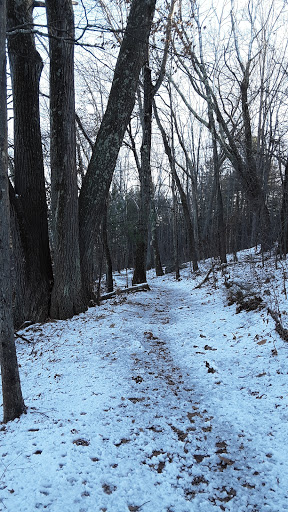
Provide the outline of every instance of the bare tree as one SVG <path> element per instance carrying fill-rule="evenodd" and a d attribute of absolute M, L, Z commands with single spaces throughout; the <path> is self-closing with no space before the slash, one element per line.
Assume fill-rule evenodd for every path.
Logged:
<path fill-rule="evenodd" d="M 4 421 L 7 422 L 13 420 L 21 415 L 25 410 L 25 404 L 22 396 L 15 344 L 14 335 L 12 301 L 11 278 L 10 239 L 10 218 L 9 205 L 8 182 L 7 120 L 6 87 L 6 51 L 5 47 L 6 35 L 6 0 L 0 0 L 0 220 L 1 218 L 0 227 L 0 355 L 1 369 Z"/>
<path fill-rule="evenodd" d="M 177 84 L 175 78 L 171 78 L 184 103 L 198 120 L 211 132 L 216 160 L 217 156 L 215 149 L 219 147 L 236 171 L 250 205 L 254 220 L 252 234 L 254 244 L 260 242 L 264 250 L 271 246 L 271 225 L 267 197 L 267 174 L 272 147 L 270 143 L 273 139 L 272 132 L 264 138 L 263 126 L 267 126 L 270 112 L 270 128 L 274 125 L 275 114 L 270 107 L 275 105 L 275 98 L 279 91 L 279 82 L 281 78 L 278 72 L 281 64 L 275 59 L 274 66 L 264 65 L 264 53 L 271 49 L 271 36 L 275 31 L 275 24 L 279 18 L 279 13 L 273 13 L 272 2 L 262 13 L 263 2 L 249 2 L 249 8 L 242 11 L 248 15 L 245 19 L 246 34 L 240 32 L 241 21 L 231 0 L 229 25 L 227 16 L 223 27 L 219 26 L 219 40 L 215 40 L 207 28 L 207 11 L 204 20 L 200 15 L 200 2 L 191 4 L 194 16 L 194 28 L 190 28 L 185 22 L 180 8 L 178 23 L 176 29 L 178 40 L 175 47 L 179 64 L 193 89 L 196 101 L 206 105 L 207 115 L 203 117 Z M 274 20 L 269 29 L 270 18 Z M 260 107 L 261 114 L 255 110 Z M 264 161 L 266 166 L 264 173 L 263 168 Z M 280 102 L 281 94 L 276 99 Z M 208 42 L 209 36 L 213 43 Z"/>

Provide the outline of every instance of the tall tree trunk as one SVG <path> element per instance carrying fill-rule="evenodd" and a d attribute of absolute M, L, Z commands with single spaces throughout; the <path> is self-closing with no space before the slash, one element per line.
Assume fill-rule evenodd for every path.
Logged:
<path fill-rule="evenodd" d="M 216 205 L 217 227 L 218 251 L 221 262 L 223 264 L 227 263 L 226 237 L 226 227 L 224 219 L 223 201 L 222 194 L 219 177 L 219 167 L 218 171 L 215 177 L 216 181 Z"/>
<path fill-rule="evenodd" d="M 174 124 L 176 129 L 177 136 L 185 156 L 187 172 L 188 177 L 188 173 L 191 181 L 192 189 L 192 210 L 191 214 L 194 234 L 195 252 L 199 257 L 199 237 L 198 214 L 198 205 L 197 182 L 197 175 L 193 163 L 185 146 L 184 140 L 182 135 L 179 129 L 175 113 L 172 110 L 172 115 L 174 120 Z M 192 143 L 194 143 L 194 139 L 193 130 L 192 131 Z M 188 206 L 188 211 L 190 211 L 189 204 Z"/>
<path fill-rule="evenodd" d="M 48 316 L 49 312 L 51 285 L 53 280 L 49 246 L 47 212 L 44 171 L 40 125 L 39 100 L 39 82 L 43 64 L 40 56 L 36 49 L 33 34 L 28 31 L 33 26 L 32 9 L 33 0 L 7 0 L 8 49 L 12 81 L 14 116 L 14 153 L 15 175 L 15 200 L 18 204 L 16 211 L 22 217 L 19 221 L 23 253 L 25 259 L 26 285 L 22 299 L 29 313 L 29 319 L 33 321 L 44 321 Z M 25 33 L 18 28 L 26 27 Z"/>
<path fill-rule="evenodd" d="M 175 161 L 172 150 L 169 144 L 168 139 L 162 124 L 159 117 L 155 103 L 154 104 L 154 110 L 155 116 L 159 129 L 161 133 L 165 151 L 168 158 L 172 175 L 172 179 L 175 183 L 177 187 L 180 197 L 187 231 L 189 243 L 189 255 L 191 258 L 194 272 L 198 270 L 198 260 L 194 232 L 193 222 L 190 213 L 187 198 L 176 170 Z"/>
<path fill-rule="evenodd" d="M 149 52 L 147 47 L 146 63 L 143 70 L 144 76 L 144 102 L 142 126 L 143 130 L 141 150 L 141 164 L 138 168 L 140 181 L 140 195 L 139 216 L 138 223 L 136 227 L 135 238 L 134 265 L 134 272 L 132 282 L 134 284 L 138 284 L 146 282 L 146 270 L 149 226 L 150 222 L 152 191 L 153 185 L 151 171 L 151 145 L 152 123 L 152 102 L 163 81 L 171 38 L 172 20 L 176 0 L 171 0 L 166 26 L 165 43 L 159 74 L 154 86 L 152 83 L 151 74 L 151 70 L 149 66 Z"/>
<path fill-rule="evenodd" d="M 80 229 L 80 247 L 82 278 L 85 290 L 86 300 L 90 298 L 92 285 L 91 268 L 94 244 L 101 224 L 105 201 L 108 195 L 119 151 L 135 102 L 135 95 L 140 71 L 144 64 L 150 31 L 154 13 L 156 0 L 133 0 L 128 19 L 115 70 L 107 107 L 101 124 L 86 175 L 84 179 L 79 199 Z"/>
<path fill-rule="evenodd" d="M 51 135 L 50 149 L 51 157 L 51 195 L 52 229 L 54 284 L 51 297 L 51 305 L 50 314 L 52 318 L 65 319 L 84 311 L 85 307 L 82 295 L 82 287 L 80 265 L 79 237 L 78 198 L 76 161 L 75 104 L 74 79 L 74 18 L 71 0 L 46 0 L 49 40 L 50 66 L 50 113 Z"/>
<path fill-rule="evenodd" d="M 212 139 L 213 155 L 214 177 L 215 181 L 216 203 L 216 232 L 218 249 L 218 253 L 220 257 L 221 263 L 227 263 L 226 248 L 226 228 L 224 220 L 222 193 L 220 183 L 220 172 L 221 164 L 217 144 L 217 140 L 215 123 L 213 110 L 209 101 L 208 103 L 208 112 L 210 128 Z"/>
<path fill-rule="evenodd" d="M 269 212 L 265 200 L 265 195 L 258 176 L 255 155 L 255 151 L 253 147 L 251 123 L 248 98 L 249 78 L 250 69 L 248 64 L 247 64 L 241 84 L 241 101 L 244 130 L 246 165 L 247 169 L 245 178 L 248 186 L 247 189 L 247 193 L 257 226 L 257 232 L 259 232 L 262 252 L 271 248 L 271 221 Z"/>
<path fill-rule="evenodd" d="M 13 310 L 14 328 L 18 328 L 22 325 L 24 321 L 31 318 L 31 304 L 33 304 L 33 294 L 31 298 L 29 295 L 33 293 L 33 289 L 30 285 L 29 280 L 29 270 L 27 262 L 25 258 L 24 250 L 26 237 L 25 236 L 26 230 L 24 216 L 21 210 L 21 206 L 15 195 L 14 189 L 9 182 L 10 214 L 10 221 L 11 241 L 12 247 L 11 256 L 12 282 Z"/>
<path fill-rule="evenodd" d="M 103 245 L 106 262 L 106 284 L 107 292 L 112 292 L 113 290 L 113 270 L 111 254 L 109 245 L 108 236 L 108 201 L 106 201 L 104 214 L 102 224 L 102 231 Z"/>
<path fill-rule="evenodd" d="M 156 276 L 163 276 L 164 272 L 163 271 L 160 254 L 158 241 L 157 224 L 157 214 L 155 210 L 155 205 L 152 210 L 152 229 L 151 227 L 152 242 L 154 257 L 155 268 Z"/>
<path fill-rule="evenodd" d="M 13 420 L 21 415 L 25 410 L 25 404 L 22 396 L 14 336 L 12 305 L 11 274 L 10 247 L 10 225 L 8 179 L 7 173 L 8 167 L 7 130 L 6 77 L 6 52 L 5 48 L 6 36 L 6 0 L 0 0 L 0 220 L 1 218 L 0 227 L 0 356 L 3 403 L 3 421 L 6 422 Z"/>
<path fill-rule="evenodd" d="M 148 231 L 151 205 L 152 189 L 152 181 L 150 161 L 151 149 L 152 115 L 152 93 L 151 70 L 147 61 L 144 67 L 144 107 L 143 132 L 141 150 L 141 163 L 139 168 L 140 188 L 140 195 L 139 216 L 135 234 L 135 244 L 134 269 L 132 284 L 146 283 L 146 261 L 147 255 Z"/>
<path fill-rule="evenodd" d="M 177 195 L 175 189 L 175 180 L 173 174 L 172 175 L 172 202 L 173 200 L 172 207 L 172 213 L 173 217 L 172 221 L 173 233 L 173 258 L 174 262 L 175 276 L 176 280 L 180 279 L 179 253 L 179 248 L 178 225 L 178 212 Z"/>
<path fill-rule="evenodd" d="M 283 185 L 282 207 L 281 208 L 281 218 L 280 216 L 281 221 L 279 241 L 279 246 L 280 254 L 286 256 L 288 252 L 288 159 L 285 168 L 285 173 Z"/>

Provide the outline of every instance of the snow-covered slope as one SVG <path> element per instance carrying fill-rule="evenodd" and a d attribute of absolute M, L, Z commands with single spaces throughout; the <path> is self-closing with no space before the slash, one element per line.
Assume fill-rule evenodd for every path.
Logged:
<path fill-rule="evenodd" d="M 186 512 L 198 511 L 277 512 L 288 510 L 288 470 L 287 397 L 288 343 L 279 336 L 268 308 L 276 315 L 283 327 L 287 326 L 286 263 L 276 266 L 273 258 L 262 265 L 260 257 L 248 251 L 241 253 L 240 261 L 221 270 L 215 267 L 206 283 L 196 290 L 211 266 L 211 261 L 201 264 L 201 271 L 195 276 L 187 267 L 178 283 L 171 274 L 158 279 L 149 274 L 150 291 L 118 296 L 70 320 L 31 326 L 20 333 L 17 344 L 23 390 L 28 413 L 15 422 L 3 425 L 0 434 L 0 510 L 12 512 L 48 511 L 53 512 Z M 122 276 L 115 276 L 120 284 Z"/>

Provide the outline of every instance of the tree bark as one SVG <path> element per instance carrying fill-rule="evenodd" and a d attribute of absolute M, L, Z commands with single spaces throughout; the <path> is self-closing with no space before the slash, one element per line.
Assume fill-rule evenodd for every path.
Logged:
<path fill-rule="evenodd" d="M 80 266 L 78 202 L 76 159 L 75 104 L 74 77 L 74 18 L 71 0 L 46 0 L 46 7 L 48 24 L 50 64 L 50 114 L 51 136 L 50 148 L 51 160 L 51 193 L 52 231 L 54 286 L 52 291 L 50 315 L 52 318 L 65 319 L 84 311 L 85 307 L 82 292 L 82 286 Z"/>
<path fill-rule="evenodd" d="M 104 214 L 102 224 L 102 231 L 103 245 L 106 262 L 106 282 L 107 292 L 113 292 L 113 270 L 111 254 L 109 245 L 108 236 L 108 201 L 107 203 L 106 201 Z"/>
<path fill-rule="evenodd" d="M 33 289 L 29 282 L 29 271 L 24 252 L 25 242 L 26 238 L 25 236 L 26 230 L 24 216 L 23 212 L 21 212 L 21 206 L 15 195 L 14 189 L 9 182 L 10 216 L 10 224 L 12 251 L 11 252 L 11 266 L 13 309 L 14 328 L 19 328 L 27 319 L 31 319 L 31 304 L 33 304 Z"/>
<path fill-rule="evenodd" d="M 216 223 L 217 221 L 216 232 L 218 249 L 218 253 L 220 257 L 221 263 L 227 263 L 226 248 L 226 228 L 224 220 L 223 204 L 221 187 L 220 182 L 220 172 L 221 164 L 217 144 L 216 130 L 214 117 L 213 110 L 209 100 L 208 105 L 208 114 L 209 118 L 210 130 L 212 138 L 213 156 L 214 177 L 215 181 L 216 197 Z"/>
<path fill-rule="evenodd" d="M 143 130 L 141 150 L 141 164 L 138 168 L 140 181 L 140 194 L 139 217 L 138 223 L 136 227 L 135 238 L 134 265 L 133 284 L 139 284 L 146 281 L 146 270 L 148 241 L 149 225 L 153 184 L 151 172 L 151 146 L 152 124 L 152 102 L 164 79 L 169 47 L 171 39 L 172 19 L 176 0 L 171 0 L 169 12 L 166 26 L 165 43 L 162 60 L 158 77 L 154 86 L 152 83 L 151 74 L 151 70 L 149 66 L 149 52 L 147 47 L 146 63 L 143 70 L 144 78 L 144 102 L 142 126 Z"/>
<path fill-rule="evenodd" d="M 218 252 L 220 257 L 221 263 L 225 264 L 227 261 L 226 238 L 226 227 L 224 219 L 223 202 L 219 173 L 220 170 L 217 164 L 214 169 L 215 174 L 216 186 L 216 208 L 217 228 L 218 248 Z"/>
<path fill-rule="evenodd" d="M 84 179 L 79 199 L 80 229 L 80 249 L 82 278 L 85 290 L 86 301 L 90 299 L 92 286 L 91 267 L 94 243 L 100 228 L 106 198 L 107 198 L 119 151 L 135 102 L 135 95 L 140 71 L 144 64 L 147 46 L 154 13 L 156 0 L 133 0 L 131 7 L 123 40 L 119 54 L 107 106 L 96 140 L 86 175 Z"/>
<path fill-rule="evenodd" d="M 10 242 L 10 225 L 8 179 L 7 173 L 8 167 L 7 128 L 6 77 L 6 52 L 5 48 L 6 34 L 6 0 L 0 0 L 0 220 L 1 218 L 0 227 L 0 354 L 1 370 L 3 405 L 3 420 L 5 423 L 19 417 L 25 410 L 25 404 L 22 396 L 18 366 L 14 337 L 11 279 Z"/>
<path fill-rule="evenodd" d="M 154 206 L 152 210 L 152 226 L 151 228 L 152 242 L 154 257 L 155 268 L 156 276 L 163 276 L 164 274 L 162 266 L 160 254 L 158 241 L 157 224 L 157 214 Z"/>
<path fill-rule="evenodd" d="M 19 226 L 21 233 L 22 255 L 25 261 L 26 285 L 22 299 L 30 321 L 43 321 L 48 317 L 49 311 L 51 285 L 53 280 L 49 246 L 47 212 L 44 171 L 40 125 L 39 100 L 39 81 L 43 65 L 42 60 L 35 46 L 34 35 L 28 31 L 33 26 L 32 10 L 32 0 L 8 0 L 7 5 L 8 49 L 10 64 L 12 83 L 14 115 L 14 154 L 15 176 L 15 200 Z M 26 33 L 18 31 L 19 27 L 26 27 Z"/>
<path fill-rule="evenodd" d="M 151 70 L 147 61 L 144 67 L 144 105 L 143 132 L 141 148 L 141 162 L 139 167 L 140 191 L 139 217 L 135 233 L 135 243 L 134 270 L 132 282 L 133 285 L 147 282 L 146 275 L 146 261 L 147 255 L 148 233 L 149 222 L 152 192 L 152 181 L 150 161 L 151 149 L 152 117 L 152 91 Z"/>
<path fill-rule="evenodd" d="M 283 191 L 281 211 L 280 219 L 281 221 L 280 229 L 279 244 L 280 255 L 286 256 L 288 252 L 288 159 L 285 168 L 285 172 L 283 186 Z"/>
<path fill-rule="evenodd" d="M 172 202 L 173 200 L 172 207 L 172 212 L 173 220 L 172 218 L 173 225 L 172 223 L 173 235 L 173 255 L 174 263 L 175 275 L 176 281 L 180 279 L 179 253 L 179 248 L 178 225 L 178 210 L 177 197 L 175 189 L 175 181 L 173 173 L 172 176 Z"/>

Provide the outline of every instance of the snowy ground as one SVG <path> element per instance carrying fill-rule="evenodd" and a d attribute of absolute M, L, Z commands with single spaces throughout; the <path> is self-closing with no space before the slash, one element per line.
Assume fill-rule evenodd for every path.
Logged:
<path fill-rule="evenodd" d="M 36 510 L 54 512 L 190 512 L 194 511 L 277 512 L 288 510 L 288 471 L 287 396 L 288 344 L 275 332 L 275 323 L 267 311 L 267 305 L 278 313 L 284 326 L 288 326 L 288 303 L 286 299 L 286 263 L 276 268 L 272 260 L 262 267 L 261 260 L 245 251 L 238 264 L 229 264 L 224 275 L 219 269 L 211 273 L 207 282 L 197 290 L 195 286 L 203 280 L 212 262 L 203 263 L 196 277 L 187 267 L 178 283 L 171 274 L 158 279 L 149 274 L 150 291 L 116 297 L 70 320 L 31 326 L 20 333 L 31 342 L 18 338 L 18 351 L 23 391 L 28 412 L 18 420 L 0 428 L 0 511 L 32 512 Z M 228 291 L 223 281 L 237 283 L 264 299 L 261 309 L 236 313 L 237 304 L 228 305 L 227 293 L 235 297 L 240 289 L 234 284 Z"/>

